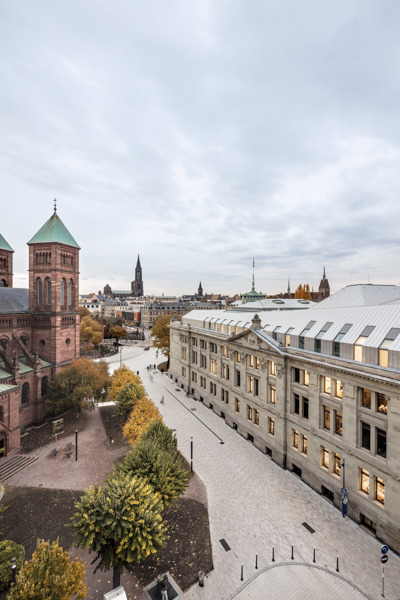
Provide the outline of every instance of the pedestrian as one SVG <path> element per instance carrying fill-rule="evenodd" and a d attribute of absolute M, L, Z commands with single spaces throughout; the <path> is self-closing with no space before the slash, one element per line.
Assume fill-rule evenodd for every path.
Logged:
<path fill-rule="evenodd" d="M 168 584 L 168 580 L 166 575 L 160 578 L 160 586 L 161 596 L 161 600 L 168 600 L 168 590 L 167 592 Z"/>
<path fill-rule="evenodd" d="M 161 401 L 161 404 L 164 404 L 164 396 L 162 395 L 161 399 L 160 403 Z"/>

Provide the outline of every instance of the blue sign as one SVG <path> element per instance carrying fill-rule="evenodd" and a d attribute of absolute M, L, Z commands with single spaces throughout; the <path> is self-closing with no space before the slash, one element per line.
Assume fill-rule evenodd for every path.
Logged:
<path fill-rule="evenodd" d="M 342 515 L 343 517 L 347 514 L 348 510 L 348 499 L 347 490 L 348 489 L 344 488 L 342 490 Z"/>
<path fill-rule="evenodd" d="M 387 545 L 383 545 L 381 548 L 381 554 L 384 555 L 388 553 L 389 549 Z"/>

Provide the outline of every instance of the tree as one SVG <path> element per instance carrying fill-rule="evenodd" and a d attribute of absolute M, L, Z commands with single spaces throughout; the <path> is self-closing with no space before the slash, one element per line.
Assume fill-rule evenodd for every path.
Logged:
<path fill-rule="evenodd" d="M 312 300 L 312 296 L 310 290 L 309 284 L 304 284 L 304 286 L 300 284 L 296 290 L 294 296 L 294 298 L 299 299 L 303 299 Z"/>
<path fill-rule="evenodd" d="M 77 558 L 71 562 L 68 552 L 58 545 L 58 541 L 52 543 L 38 540 L 37 547 L 30 561 L 25 562 L 17 577 L 16 586 L 12 586 L 7 600 L 73 600 L 84 600 L 88 591 L 85 582 L 85 568 L 83 562 Z"/>
<path fill-rule="evenodd" d="M 122 462 L 118 464 L 117 471 L 123 473 L 128 474 L 145 479 L 160 496 L 164 507 L 170 506 L 184 491 L 188 484 L 189 478 L 188 472 L 183 468 L 180 459 L 179 451 L 171 452 L 162 448 L 155 439 L 143 440 L 133 448 Z"/>
<path fill-rule="evenodd" d="M 132 383 L 139 386 L 140 392 L 140 397 L 144 397 L 146 393 L 141 378 L 137 374 L 125 365 L 123 365 L 117 369 L 113 372 L 111 386 L 109 391 L 109 395 L 112 399 L 112 400 L 116 401 L 118 397 L 121 392 L 128 384 Z"/>
<path fill-rule="evenodd" d="M 8 588 L 11 582 L 11 562 L 13 558 L 16 558 L 16 568 L 18 573 L 23 563 L 25 552 L 24 547 L 10 540 L 4 540 L 0 542 L 0 592 Z"/>
<path fill-rule="evenodd" d="M 123 428 L 123 436 L 127 439 L 130 444 L 134 445 L 139 442 L 147 426 L 153 421 L 162 419 L 160 412 L 151 400 L 147 397 L 143 397 L 136 402 L 131 412 L 127 422 Z"/>
<path fill-rule="evenodd" d="M 166 527 L 161 518 L 162 504 L 160 498 L 144 480 L 127 475 L 111 478 L 101 487 L 90 487 L 76 505 L 77 511 L 71 520 L 76 536 L 76 547 L 81 546 L 96 554 L 92 564 L 97 562 L 95 572 L 99 569 L 106 572 L 113 567 L 113 588 L 120 586 L 120 576 L 124 567 L 129 570 L 131 566 L 164 547 L 166 542 Z"/>
<path fill-rule="evenodd" d="M 123 337 L 127 336 L 127 332 L 125 328 L 118 326 L 113 326 L 109 329 L 108 334 L 109 338 L 115 338 L 117 342 Z"/>
<path fill-rule="evenodd" d="M 124 386 L 116 398 L 115 402 L 119 410 L 119 414 L 126 420 L 128 416 L 135 404 L 140 398 L 144 397 L 145 392 L 143 386 L 132 382 L 130 382 Z"/>
<path fill-rule="evenodd" d="M 304 295 L 303 286 L 300 284 L 296 290 L 294 296 L 295 299 L 300 299 L 304 298 Z"/>
<path fill-rule="evenodd" d="M 151 333 L 153 340 L 153 346 L 160 349 L 167 358 L 167 369 L 169 368 L 170 352 L 170 333 L 169 326 L 172 316 L 160 315 L 156 320 L 152 328 Z"/>
<path fill-rule="evenodd" d="M 56 415 L 68 409 L 74 409 L 78 414 L 82 409 L 93 408 L 95 402 L 104 400 L 107 396 L 108 390 L 111 384 L 111 380 L 108 370 L 108 365 L 104 361 L 94 362 L 85 358 L 73 360 L 70 366 L 65 367 L 62 371 L 52 377 L 48 398 L 46 401 L 46 412 L 50 415 Z"/>
<path fill-rule="evenodd" d="M 178 453 L 177 444 L 177 440 L 172 430 L 165 425 L 161 420 L 152 421 L 144 431 L 141 438 L 141 442 L 146 440 L 153 441 L 160 447 L 165 450 L 173 454 Z"/>
<path fill-rule="evenodd" d="M 79 308 L 80 318 L 82 319 L 87 316 L 90 316 L 91 314 L 90 312 L 87 308 L 82 306 L 82 307 Z"/>
<path fill-rule="evenodd" d="M 81 342 L 86 342 L 91 348 L 98 345 L 102 341 L 103 337 L 102 329 L 102 325 L 96 321 L 90 316 L 86 316 L 81 319 L 80 328 L 80 338 Z"/>

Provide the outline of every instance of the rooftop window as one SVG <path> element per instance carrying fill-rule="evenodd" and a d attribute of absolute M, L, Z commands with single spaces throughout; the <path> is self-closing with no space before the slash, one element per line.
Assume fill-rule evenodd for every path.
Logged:
<path fill-rule="evenodd" d="M 356 341 L 354 347 L 354 360 L 358 362 L 362 362 L 362 347 L 367 339 L 371 333 L 375 328 L 375 326 L 368 326 L 366 327 L 365 327 L 361 334 Z"/>
<path fill-rule="evenodd" d="M 379 348 L 379 365 L 383 367 L 388 367 L 388 352 L 393 342 L 397 337 L 400 332 L 400 329 L 396 328 L 392 328 L 388 333 L 385 338 L 381 344 Z"/>

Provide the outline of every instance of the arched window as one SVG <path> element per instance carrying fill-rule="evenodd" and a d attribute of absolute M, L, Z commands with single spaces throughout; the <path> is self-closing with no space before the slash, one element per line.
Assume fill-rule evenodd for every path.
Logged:
<path fill-rule="evenodd" d="M 65 306 L 65 281 L 66 280 L 62 279 L 60 285 L 60 305 L 61 307 Z"/>
<path fill-rule="evenodd" d="M 0 340 L 0 347 L 5 351 L 7 351 L 8 345 L 8 340 L 4 338 Z"/>
<path fill-rule="evenodd" d="M 28 342 L 28 338 L 25 336 L 21 336 L 21 338 L 20 339 L 22 343 L 26 346 L 27 346 Z"/>
<path fill-rule="evenodd" d="M 43 397 L 47 396 L 48 390 L 48 377 L 46 376 L 42 378 L 41 383 L 41 396 Z"/>
<path fill-rule="evenodd" d="M 4 420 L 4 410 L 3 406 L 0 406 L 0 422 L 3 422 Z"/>
<path fill-rule="evenodd" d="M 39 306 L 42 305 L 43 301 L 42 290 L 42 282 L 41 278 L 38 278 L 37 281 L 37 303 Z"/>
<path fill-rule="evenodd" d="M 73 283 L 71 279 L 70 279 L 68 283 L 68 306 L 71 306 L 72 304 L 72 287 Z"/>
<path fill-rule="evenodd" d="M 51 280 L 48 278 L 47 277 L 45 281 L 46 285 L 46 303 L 48 306 L 51 305 Z"/>
<path fill-rule="evenodd" d="M 1 279 L 0 282 L 0 287 L 6 287 L 6 281 L 3 279 Z"/>
<path fill-rule="evenodd" d="M 29 383 L 25 382 L 22 387 L 21 402 L 23 404 L 25 404 L 29 402 Z"/>

